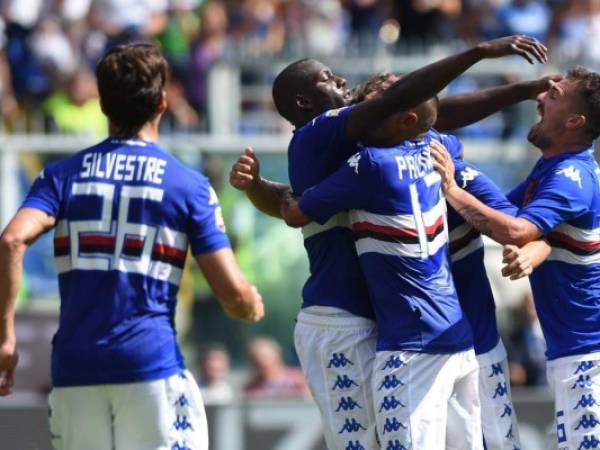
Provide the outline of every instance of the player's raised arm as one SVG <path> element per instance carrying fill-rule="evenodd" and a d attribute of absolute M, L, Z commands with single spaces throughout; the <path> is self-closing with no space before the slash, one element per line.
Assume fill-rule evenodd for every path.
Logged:
<path fill-rule="evenodd" d="M 22 272 L 23 256 L 27 247 L 41 235 L 55 225 L 55 218 L 42 211 L 30 208 L 23 208 L 14 217 L 0 236 L 0 297 L 0 396 L 10 395 L 14 380 L 14 371 L 18 358 L 16 347 L 16 340 L 14 324 L 15 306 L 21 280 Z"/>
<path fill-rule="evenodd" d="M 255 286 L 250 284 L 241 272 L 236 262 L 232 251 L 228 248 L 223 248 L 214 252 L 196 255 L 195 258 L 202 272 L 215 295 L 219 300 L 225 312 L 233 318 L 255 323 L 264 317 L 264 307 L 261 296 Z"/>
<path fill-rule="evenodd" d="M 546 47 L 533 38 L 525 36 L 509 36 L 481 43 L 461 53 L 447 57 L 411 73 L 403 77 L 381 95 L 355 106 L 348 116 L 347 131 L 349 139 L 360 140 L 370 131 L 380 125 L 382 121 L 399 111 L 412 108 L 435 95 L 449 84 L 454 79 L 480 60 L 488 58 L 496 58 L 511 55 L 519 55 L 531 63 L 536 60 L 544 64 L 547 60 L 547 51 Z"/>
<path fill-rule="evenodd" d="M 264 213 L 276 218 L 282 218 L 280 210 L 280 204 L 284 197 L 292 189 L 284 184 L 271 181 L 265 179 L 260 176 L 260 164 L 258 158 L 251 147 L 247 147 L 236 163 L 232 166 L 229 176 L 230 184 L 235 188 L 244 192 L 255 207 Z"/>
<path fill-rule="evenodd" d="M 433 127 L 441 131 L 464 127 L 481 120 L 511 105 L 527 100 L 534 100 L 539 94 L 548 90 L 552 81 L 556 82 L 563 78 L 560 74 L 541 78 L 536 80 L 513 83 L 462 94 L 450 96 L 440 99 L 437 121 Z"/>
<path fill-rule="evenodd" d="M 495 210 L 485 205 L 472 195 L 459 187 L 456 183 L 454 173 L 454 165 L 450 156 L 446 150 L 441 144 L 435 142 L 431 143 L 431 153 L 435 160 L 434 165 L 442 177 L 442 184 L 446 199 L 461 216 L 482 233 L 487 235 L 501 244 L 512 244 L 521 246 L 542 236 L 542 230 L 528 220 L 518 217 L 514 217 Z"/>

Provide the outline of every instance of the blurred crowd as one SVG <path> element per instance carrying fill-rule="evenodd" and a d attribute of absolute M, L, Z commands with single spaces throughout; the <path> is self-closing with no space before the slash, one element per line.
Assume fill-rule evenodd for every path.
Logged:
<path fill-rule="evenodd" d="M 170 108 L 167 123 L 172 131 L 207 131 L 207 78 L 214 63 L 222 58 L 278 57 L 285 59 L 307 55 L 328 55 L 371 54 L 375 50 L 397 52 L 423 49 L 425 45 L 458 41 L 472 42 L 508 34 L 529 34 L 549 44 L 561 61 L 576 61 L 594 66 L 600 59 L 600 50 L 592 43 L 600 36 L 600 0 L 222 0 L 0 0 L 0 101 L 6 131 L 54 131 L 66 133 L 87 133 L 100 137 L 107 129 L 100 113 L 93 76 L 94 64 L 105 49 L 123 42 L 138 41 L 159 41 L 172 66 L 173 76 L 169 88 Z M 41 112 L 44 118 L 43 130 L 35 129 L 26 119 Z"/>

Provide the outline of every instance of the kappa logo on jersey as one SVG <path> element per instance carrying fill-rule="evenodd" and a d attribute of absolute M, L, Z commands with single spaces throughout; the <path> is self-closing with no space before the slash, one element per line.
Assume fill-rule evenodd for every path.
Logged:
<path fill-rule="evenodd" d="M 505 434 L 505 438 L 509 439 L 513 439 L 514 437 L 514 435 L 513 428 L 512 423 L 506 435 Z"/>
<path fill-rule="evenodd" d="M 592 394 L 585 395 L 585 394 L 581 396 L 581 397 L 576 405 L 573 409 L 575 410 L 579 408 L 579 407 L 586 408 L 599 405 L 595 399 Z"/>
<path fill-rule="evenodd" d="M 389 359 L 386 362 L 384 366 L 381 370 L 392 369 L 396 368 L 394 369 L 400 368 L 405 365 L 405 364 L 398 355 L 391 355 Z"/>
<path fill-rule="evenodd" d="M 187 406 L 190 404 L 186 396 L 182 394 L 174 404 L 174 405 L 178 405 L 181 407 Z"/>
<path fill-rule="evenodd" d="M 332 386 L 332 390 L 341 389 L 345 389 L 349 388 L 353 386 L 359 386 L 355 381 L 348 377 L 348 375 L 344 375 L 342 376 L 338 375 L 335 382 L 333 388 Z"/>
<path fill-rule="evenodd" d="M 350 419 L 346 419 L 344 424 L 342 428 L 338 433 L 339 434 L 346 432 L 350 433 L 359 431 L 360 430 L 366 430 L 366 428 L 354 418 Z"/>
<path fill-rule="evenodd" d="M 346 411 L 351 411 L 357 408 L 362 409 L 362 407 L 353 399 L 349 396 L 347 397 L 341 397 L 340 401 L 336 410 L 337 413 L 341 410 Z"/>
<path fill-rule="evenodd" d="M 347 160 L 349 167 L 353 168 L 355 173 L 358 174 L 359 162 L 361 158 L 361 157 L 360 153 L 357 153 L 351 157 Z"/>
<path fill-rule="evenodd" d="M 492 364 L 492 373 L 488 376 L 490 377 L 499 376 L 497 375 L 503 374 L 503 371 L 501 363 L 496 363 L 498 364 Z"/>
<path fill-rule="evenodd" d="M 594 449 L 600 448 L 600 441 L 593 435 L 591 436 L 584 436 L 583 440 L 580 444 L 578 448 L 578 450 Z"/>
<path fill-rule="evenodd" d="M 578 378 L 572 386 L 571 389 L 581 388 L 592 387 L 594 384 L 589 374 L 585 376 L 580 374 Z"/>
<path fill-rule="evenodd" d="M 407 426 L 398 421 L 396 418 L 386 418 L 385 424 L 384 425 L 383 434 L 394 432 L 395 432 L 402 428 L 406 430 Z"/>
<path fill-rule="evenodd" d="M 578 374 L 581 372 L 585 372 L 595 367 L 593 361 L 584 361 L 580 362 L 577 368 L 574 373 L 574 375 Z"/>
<path fill-rule="evenodd" d="M 585 429 L 594 428 L 598 425 L 600 424 L 600 423 L 593 414 L 588 415 L 590 416 L 584 414 L 580 420 L 579 424 L 575 427 L 575 430 L 580 430 L 578 429 L 582 427 Z"/>
<path fill-rule="evenodd" d="M 580 170 L 571 165 L 571 166 L 568 167 L 557 171 L 556 174 L 560 175 L 564 175 L 564 176 L 572 181 L 577 183 L 580 189 L 582 188 L 582 182 Z"/>
<path fill-rule="evenodd" d="M 331 358 L 327 367 L 329 368 L 333 367 L 337 368 L 341 367 L 345 367 L 348 365 L 354 365 L 354 364 L 351 360 L 347 359 L 344 353 L 333 353 Z"/>
<path fill-rule="evenodd" d="M 494 399 L 498 397 L 503 397 L 504 395 L 505 397 L 508 392 L 507 384 L 499 382 L 495 390 L 495 392 L 492 398 Z"/>
<path fill-rule="evenodd" d="M 366 450 L 364 446 L 357 440 L 353 441 L 355 442 L 349 441 L 347 446 L 346 446 L 345 450 Z"/>
<path fill-rule="evenodd" d="M 188 429 L 193 429 L 191 424 L 188 420 L 186 416 L 183 416 L 177 415 L 176 419 L 173 425 L 176 430 L 182 430 L 184 431 Z"/>
<path fill-rule="evenodd" d="M 510 405 L 506 403 L 504 405 L 504 410 L 501 416 L 500 417 L 502 418 L 506 416 L 512 416 L 512 409 Z"/>
<path fill-rule="evenodd" d="M 408 448 L 401 444 L 399 440 L 395 440 L 392 442 L 393 441 L 388 441 L 388 445 L 386 448 L 386 450 L 408 450 Z"/>
<path fill-rule="evenodd" d="M 404 383 L 395 376 L 397 375 L 386 375 L 379 388 L 378 387 L 378 391 L 380 391 L 385 388 L 387 390 L 395 388 L 399 386 L 404 386 Z"/>
<path fill-rule="evenodd" d="M 388 411 L 396 409 L 398 406 L 405 407 L 403 403 L 396 399 L 396 397 L 392 395 L 393 396 L 384 396 L 382 403 L 378 412 L 381 414 L 382 410 Z"/>
<path fill-rule="evenodd" d="M 181 444 L 178 442 L 176 442 L 171 448 L 171 450 L 192 450 L 184 443 L 186 442 L 182 442 Z"/>
<path fill-rule="evenodd" d="M 480 175 L 480 172 L 470 167 L 465 168 L 467 169 L 460 171 L 460 175 L 462 182 L 462 189 L 466 188 L 469 181 L 473 181 L 476 177 Z"/>

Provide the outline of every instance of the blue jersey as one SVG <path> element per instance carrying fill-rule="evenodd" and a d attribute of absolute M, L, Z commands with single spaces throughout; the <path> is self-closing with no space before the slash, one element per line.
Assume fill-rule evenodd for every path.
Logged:
<path fill-rule="evenodd" d="M 366 276 L 379 330 L 377 351 L 404 350 L 431 353 L 453 353 L 470 348 L 473 344 L 471 329 L 458 301 L 450 270 L 445 200 L 441 194 L 439 174 L 433 169 L 429 146 L 432 135 L 428 133 L 424 138 L 406 142 L 393 148 L 366 148 L 352 157 L 334 174 L 322 183 L 305 193 L 300 202 L 301 209 L 318 223 L 324 223 L 340 211 L 349 210 L 355 243 L 361 266 Z"/>
<path fill-rule="evenodd" d="M 360 316 L 374 318 L 364 277 L 359 264 L 350 229 L 347 212 L 340 212 L 322 225 L 313 223 L 302 228 L 304 243 L 310 261 L 310 275 L 303 289 L 303 307 L 316 306 L 326 306 L 339 308 Z M 348 140 L 346 132 L 346 119 L 351 107 L 326 112 L 295 131 L 288 150 L 289 176 L 292 189 L 296 195 L 300 195 L 323 180 L 337 169 L 346 159 L 357 151 L 356 142 Z"/>
<path fill-rule="evenodd" d="M 520 207 L 518 216 L 533 223 L 544 233 L 552 248 L 549 258 L 534 271 L 530 278 L 537 311 L 547 344 L 547 358 L 551 359 L 600 351 L 600 203 L 599 170 L 590 148 L 583 151 L 562 154 L 548 159 L 540 158 L 530 175 L 509 196 L 510 201 Z"/>
<path fill-rule="evenodd" d="M 450 205 L 448 212 L 448 222 L 450 233 L 450 246 L 453 278 L 461 305 L 473 329 L 475 354 L 482 354 L 491 350 L 497 345 L 500 338 L 497 327 L 495 311 L 495 302 L 484 264 L 484 251 L 481 233 L 464 220 Z M 455 160 L 455 177 L 457 184 L 489 207 L 514 216 L 518 210 L 489 178 L 464 161 Z"/>
<path fill-rule="evenodd" d="M 65 160 L 47 166 L 34 183 L 22 206 L 41 210 L 56 218 L 54 250 L 59 277 L 61 304 L 59 328 L 53 340 L 52 373 L 54 386 L 70 386 L 111 383 L 124 383 L 165 378 L 181 370 L 185 366 L 177 345 L 174 324 L 176 297 L 189 243 L 194 254 L 209 253 L 229 246 L 221 217 L 217 198 L 206 177 L 186 167 L 153 143 L 108 139 Z"/>

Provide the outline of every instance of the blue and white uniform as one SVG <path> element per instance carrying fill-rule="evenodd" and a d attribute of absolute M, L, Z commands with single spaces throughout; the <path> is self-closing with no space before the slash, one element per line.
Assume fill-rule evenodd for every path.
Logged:
<path fill-rule="evenodd" d="M 349 210 L 353 236 L 362 269 L 365 274 L 378 325 L 377 352 L 373 385 L 379 433 L 383 448 L 425 448 L 434 450 L 445 448 L 447 408 L 451 396 L 455 394 L 470 416 L 469 427 L 463 432 L 471 437 L 469 448 L 482 448 L 477 386 L 477 370 L 471 329 L 458 301 L 450 270 L 445 200 L 441 194 L 439 174 L 433 169 L 429 148 L 433 132 L 424 137 L 392 148 L 366 148 L 353 156 L 338 171 L 316 187 L 305 192 L 300 201 L 300 208 L 316 222 L 325 223 L 341 211 Z"/>
<path fill-rule="evenodd" d="M 295 330 L 295 344 L 304 374 L 321 414 L 327 446 L 332 450 L 354 450 L 378 448 L 371 387 L 372 368 L 375 356 L 376 327 L 366 283 L 358 261 L 346 212 L 340 212 L 323 225 L 312 223 L 302 228 L 304 243 L 310 262 L 310 276 L 303 289 L 303 302 Z M 332 173 L 351 155 L 357 151 L 357 144 L 347 139 L 346 122 L 350 107 L 326 112 L 295 131 L 288 149 L 289 175 L 291 187 L 296 195 L 300 195 L 323 180 Z"/>
<path fill-rule="evenodd" d="M 510 201 L 520 207 L 518 216 L 535 224 L 543 233 L 553 249 L 545 262 L 536 269 L 530 277 L 536 308 L 547 345 L 548 379 L 555 392 L 558 449 L 600 448 L 600 188 L 599 169 L 594 159 L 593 148 L 566 153 L 548 159 L 540 158 L 530 175 L 509 196 Z"/>
<path fill-rule="evenodd" d="M 485 270 L 483 241 L 480 232 L 464 220 L 453 208 L 448 208 L 448 222 L 450 233 L 450 247 L 453 277 L 459 300 L 473 330 L 474 348 L 479 366 L 479 387 L 482 427 L 487 450 L 513 450 L 520 447 L 516 416 L 512 402 L 506 352 L 497 330 L 494 296 Z M 455 177 L 457 184 L 491 208 L 515 216 L 518 210 L 488 177 L 470 164 L 460 160 L 455 160 Z M 458 427 L 449 426 L 449 448 L 463 448 L 462 436 L 452 431 Z M 447 135 L 445 145 L 453 155 L 460 152 L 462 145 L 456 137 Z M 454 420 L 459 420 L 463 416 L 458 412 L 450 416 Z"/>
<path fill-rule="evenodd" d="M 48 165 L 34 183 L 22 207 L 39 209 L 56 218 L 54 247 L 61 301 L 59 328 L 53 340 L 52 364 L 51 427 L 55 448 L 90 448 L 151 449 L 168 442 L 170 448 L 207 448 L 207 433 L 203 407 L 197 386 L 187 371 L 176 341 L 174 318 L 177 293 L 188 247 L 194 255 L 210 253 L 230 246 L 221 218 L 218 200 L 206 177 L 186 167 L 155 144 L 137 140 L 108 139 L 65 160 Z M 157 427 L 140 425 L 149 419 Z M 85 417 L 87 426 L 76 418 Z"/>

